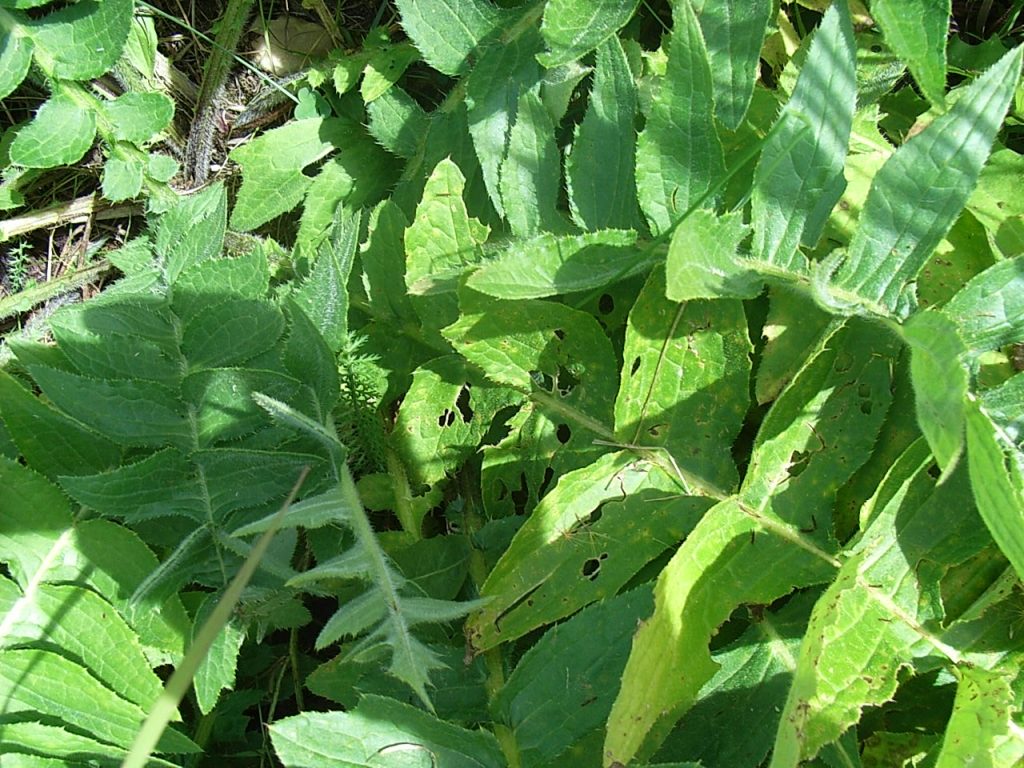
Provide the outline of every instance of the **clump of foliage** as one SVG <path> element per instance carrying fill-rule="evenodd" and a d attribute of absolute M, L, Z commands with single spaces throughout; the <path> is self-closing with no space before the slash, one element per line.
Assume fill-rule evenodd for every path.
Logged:
<path fill-rule="evenodd" d="M 47 0 L 5 3 L 0 18 L 0 33 L 4 42 L 0 57 L 0 99 L 8 96 L 27 78 L 45 85 L 51 94 L 30 122 L 4 134 L 3 181 L 0 185 L 0 211 L 25 204 L 22 188 L 43 170 L 72 164 L 82 159 L 99 135 L 105 150 L 102 191 L 109 200 L 118 201 L 137 197 L 145 187 L 155 209 L 164 210 L 174 198 L 165 184 L 178 170 L 178 162 L 166 154 L 148 152 L 144 147 L 169 126 L 174 112 L 174 102 L 157 88 L 137 88 L 110 100 L 100 98 L 87 84 L 118 65 L 123 73 L 133 72 L 137 82 L 152 78 L 157 41 L 151 19 L 135 21 L 133 0 L 91 0 L 49 9 Z"/>
<path fill-rule="evenodd" d="M 53 315 L 53 344 L 10 341 L 16 359 L 0 377 L 3 620 L 0 624 L 0 749 L 31 759 L 117 761 L 161 690 L 154 668 L 179 662 L 260 534 L 282 527 L 194 679 L 195 694 L 158 743 L 156 764 L 191 764 L 190 751 L 243 759 L 272 752 L 283 765 L 451 765 L 956 766 L 981 756 L 993 767 L 1024 761 L 1024 453 L 1024 382 L 1017 351 L 1024 342 L 1024 210 L 1014 193 L 1021 174 L 1021 47 L 995 36 L 979 47 L 948 40 L 950 4 L 810 2 L 773 16 L 774 3 L 681 0 L 651 9 L 633 0 L 492 3 L 487 0 L 394 0 L 407 42 L 374 36 L 364 51 L 333 55 L 306 75 L 321 97 L 301 101 L 295 118 L 232 151 L 243 177 L 232 211 L 218 186 L 152 217 L 150 232 L 109 257 L 125 277 L 97 298 Z M 225 230 L 253 231 L 301 207 L 290 250 L 265 237 L 224 252 Z M 298 502 L 276 513 L 305 468 Z"/>

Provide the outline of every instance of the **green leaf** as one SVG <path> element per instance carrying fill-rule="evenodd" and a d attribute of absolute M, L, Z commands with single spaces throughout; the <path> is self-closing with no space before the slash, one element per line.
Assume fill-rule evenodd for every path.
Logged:
<path fill-rule="evenodd" d="M 463 317 L 444 331 L 446 336 L 469 361 L 479 366 L 491 381 L 514 388 L 531 398 L 508 423 L 509 435 L 495 446 L 485 448 L 482 484 L 486 509 L 495 516 L 529 510 L 553 478 L 590 463 L 603 451 L 593 445 L 594 438 L 614 439 L 611 423 L 617 376 L 612 347 L 594 317 L 560 304 L 541 301 L 500 302 L 467 292 L 463 298 Z"/>
<path fill-rule="evenodd" d="M 312 394 L 312 414 L 324 420 L 338 400 L 340 384 L 336 357 L 326 343 L 323 337 L 304 312 L 296 307 L 288 307 L 289 330 L 284 355 L 284 366 L 294 379 L 303 383 Z"/>
<path fill-rule="evenodd" d="M 473 289 L 498 298 L 509 299 L 540 298 L 561 294 L 592 290 L 645 271 L 655 262 L 655 255 L 637 247 L 635 231 L 603 230 L 586 234 L 561 236 L 545 233 L 527 240 L 517 240 L 469 276 L 467 283 Z"/>
<path fill-rule="evenodd" d="M 25 33 L 23 29 L 16 28 L 5 33 L 3 40 L 3 46 L 0 50 L 0 99 L 5 98 L 23 81 L 27 74 L 32 60 L 33 42 Z"/>
<path fill-rule="evenodd" d="M 827 530 L 834 506 L 832 494 L 842 486 L 871 453 L 893 397 L 892 391 L 894 372 L 889 360 L 896 355 L 900 345 L 894 336 L 879 337 L 872 323 L 850 320 L 841 326 L 834 322 L 820 335 L 804 364 L 772 406 L 761 425 L 743 485 L 743 495 L 757 499 L 760 506 L 772 495 L 771 510 L 782 518 L 807 530 L 811 529 L 822 547 L 831 547 L 833 542 Z"/>
<path fill-rule="evenodd" d="M 90 675 L 87 670 L 70 660 L 49 651 L 25 649 L 0 651 L 0 692 L 5 702 L 5 709 L 8 715 L 20 713 L 49 716 L 123 748 L 130 746 L 145 716 L 145 710 L 115 694 Z M 200 749 L 186 737 L 173 730 L 167 730 L 161 739 L 159 748 L 161 752 L 194 753 Z"/>
<path fill-rule="evenodd" d="M 951 5 L 950 0 L 913 0 L 909 3 L 902 0 L 875 0 L 871 7 L 872 17 L 882 29 L 886 41 L 897 55 L 906 62 L 923 95 L 935 105 L 943 105 L 945 100 L 947 35 L 950 23 Z"/>
<path fill-rule="evenodd" d="M 698 0 L 694 0 L 693 6 L 699 20 L 707 47 L 713 80 L 716 116 L 729 130 L 735 130 L 741 123 L 749 105 L 759 73 L 758 63 L 773 5 L 767 0 Z"/>
<path fill-rule="evenodd" d="M 338 208 L 343 205 L 351 211 L 375 204 L 389 192 L 398 176 L 396 160 L 372 141 L 370 137 L 362 133 L 351 137 L 344 147 L 321 167 L 307 194 L 300 219 L 294 252 L 296 256 L 316 253 L 323 241 L 328 238 Z"/>
<path fill-rule="evenodd" d="M 314 180 L 303 173 L 304 169 L 346 143 L 348 134 L 357 129 L 348 120 L 311 118 L 292 121 L 281 127 L 270 130 L 232 151 L 230 156 L 242 168 L 243 182 L 230 220 L 232 228 L 244 231 L 255 229 L 276 216 L 289 211 L 300 203 Z"/>
<path fill-rule="evenodd" d="M 609 423 L 616 387 L 617 374 L 610 343 L 598 323 L 592 316 L 560 304 L 538 300 L 526 300 L 514 302 L 476 300 L 469 304 L 468 298 L 461 318 L 444 330 L 444 336 L 471 362 L 479 366 L 491 380 L 526 393 L 541 391 L 565 403 L 580 408 L 596 419 Z"/>
<path fill-rule="evenodd" d="M 104 515 L 123 516 L 129 521 L 172 515 L 184 515 L 200 523 L 206 522 L 204 505 L 190 465 L 182 455 L 173 449 L 165 449 L 132 464 L 126 464 L 110 472 L 78 477 L 63 476 L 60 483 L 74 499 Z"/>
<path fill-rule="evenodd" d="M 994 252 L 1008 259 L 1024 251 L 1024 202 L 1017 199 L 1017 184 L 1024 167 L 1024 157 L 1011 149 L 996 149 L 982 171 L 977 186 L 966 207 L 985 228 L 989 242 Z"/>
<path fill-rule="evenodd" d="M 605 747 L 611 760 L 624 762 L 660 743 L 679 716 L 693 705 L 703 684 L 716 672 L 708 647 L 712 635 L 738 604 L 768 604 L 795 588 L 830 580 L 838 564 L 830 528 L 835 493 L 868 458 L 891 398 L 889 360 L 878 354 L 876 330 L 864 322 L 826 335 L 804 367 L 777 400 L 761 425 L 740 494 L 721 502 L 707 512 L 660 575 L 655 590 L 655 613 L 636 635 L 621 690 L 609 720 Z M 888 342 L 890 352 L 895 350 L 895 339 Z"/>
<path fill-rule="evenodd" d="M 177 160 L 167 155 L 156 153 L 151 153 L 148 157 L 146 169 L 148 175 L 156 181 L 164 183 L 168 182 L 178 173 L 180 166 Z"/>
<path fill-rule="evenodd" d="M 142 189 L 144 178 L 144 168 L 141 161 L 135 157 L 120 158 L 116 156 L 110 156 L 104 165 L 102 184 L 103 195 L 108 199 L 115 202 L 131 199 L 138 196 Z"/>
<path fill-rule="evenodd" d="M 466 623 L 466 634 L 475 650 L 486 650 L 504 642 L 515 640 L 536 628 L 558 620 L 592 602 L 613 596 L 645 565 L 684 537 L 713 502 L 695 497 L 666 497 L 674 488 L 672 478 L 646 461 L 635 460 L 628 452 L 606 453 L 591 465 L 564 474 L 527 519 L 489 575 L 480 593 L 491 600 Z"/>
<path fill-rule="evenodd" d="M 481 246 L 487 239 L 489 229 L 468 215 L 463 197 L 465 178 L 457 165 L 449 158 L 436 165 L 428 180 L 414 219 L 405 234 L 406 258 L 405 280 L 407 286 L 412 287 L 421 279 L 435 280 L 440 276 L 459 274 L 465 266 L 477 264 L 481 258 Z M 456 300 L 451 296 L 436 297 L 416 297 L 413 303 L 425 327 L 442 328 L 456 318 Z"/>
<path fill-rule="evenodd" d="M 201 470 L 198 474 L 205 480 L 206 492 L 204 503 L 208 505 L 213 521 L 220 521 L 236 510 L 256 509 L 260 510 L 268 504 L 279 505 L 294 485 L 301 472 L 307 468 L 314 473 L 321 467 L 323 461 L 313 455 L 287 452 L 282 450 L 268 451 L 223 448 L 198 451 L 192 457 L 194 464 Z M 237 522 L 241 522 L 241 518 L 233 518 Z"/>
<path fill-rule="evenodd" d="M 366 65 L 361 90 L 361 95 L 365 103 L 369 103 L 380 97 L 396 83 L 410 65 L 419 60 L 419 53 L 411 44 L 405 43 L 394 45 L 387 45 L 383 48 L 374 52 Z"/>
<path fill-rule="evenodd" d="M 640 135 L 637 147 L 637 181 L 640 204 L 653 232 L 657 234 L 665 232 L 724 175 L 724 159 L 713 116 L 713 83 L 706 50 L 698 22 L 689 2 L 674 4 L 674 26 L 668 48 L 668 61 L 659 96 L 652 106 L 645 129 Z"/>
<path fill-rule="evenodd" d="M 241 364 L 272 347 L 281 336 L 284 329 L 284 319 L 280 311 L 271 302 L 249 299 L 227 299 L 206 307 L 202 313 L 193 317 L 186 323 L 182 334 L 181 349 L 188 362 L 190 372 L 205 368 L 221 367 Z"/>
<path fill-rule="evenodd" d="M 1024 475 L 1019 452 L 1007 447 L 989 417 L 981 408 L 979 403 L 969 395 L 966 406 L 968 460 L 972 488 L 979 513 L 1003 553 L 1010 561 L 1019 577 L 1024 576 Z"/>
<path fill-rule="evenodd" d="M 86 80 L 101 76 L 111 68 L 120 56 L 132 23 L 133 13 L 133 0 L 82 0 L 47 15 L 33 24 L 30 33 L 35 45 L 34 59 L 48 76 L 59 79 Z"/>
<path fill-rule="evenodd" d="M 8 374 L 0 370 L 0 416 L 20 452 L 34 469 L 52 479 L 64 474 L 89 474 L 117 466 L 120 462 L 121 450 L 115 443 L 88 429 L 82 424 L 44 403 Z"/>
<path fill-rule="evenodd" d="M 637 108 L 637 92 L 630 67 L 618 37 L 612 36 L 598 48 L 596 69 L 587 112 L 576 130 L 572 147 L 566 160 L 566 174 L 570 207 L 574 221 L 580 226 L 591 231 L 607 228 L 637 228 L 640 222 L 635 179 L 636 154 L 634 130 Z"/>
<path fill-rule="evenodd" d="M 335 214 L 334 223 L 329 242 L 322 245 L 318 256 L 308 277 L 299 284 L 294 300 L 315 326 L 333 352 L 340 350 L 348 334 L 348 301 L 347 284 L 359 243 L 360 227 L 362 218 L 361 210 L 352 210 L 340 205 Z"/>
<path fill-rule="evenodd" d="M 405 274 L 405 231 L 409 225 L 401 210 L 389 199 L 377 207 L 370 215 L 369 235 L 360 255 L 369 303 L 377 316 L 389 318 L 397 325 L 418 324 L 418 319 L 405 287 L 405 281 L 396 278 Z"/>
<path fill-rule="evenodd" d="M 508 148 L 499 170 L 499 187 L 505 216 L 514 235 L 521 237 L 531 237 L 543 231 L 558 231 L 563 224 L 557 210 L 561 179 L 560 155 L 555 143 L 554 130 L 547 111 L 536 94 L 528 92 L 520 96 L 515 122 L 509 131 Z"/>
<path fill-rule="evenodd" d="M 323 649 L 347 636 L 354 637 L 359 635 L 379 624 L 386 618 L 388 611 L 381 594 L 377 591 L 368 591 L 357 597 L 349 600 L 326 621 L 316 639 L 315 646 L 317 650 Z M 338 565 L 335 561 L 330 568 L 317 572 L 316 577 L 331 576 L 338 570 Z M 413 641 L 403 649 L 406 653 L 424 650 Z M 415 677 L 424 678 L 430 663 L 428 654 L 425 660 L 425 669 L 418 672 Z M 367 559 L 357 563 L 365 562 L 372 567 Z M 355 572 L 355 568 L 349 565 L 350 571 Z"/>
<path fill-rule="evenodd" d="M 488 47 L 466 81 L 466 98 L 469 129 L 491 201 L 499 215 L 504 215 L 499 184 L 499 169 L 507 151 L 509 131 L 516 119 L 520 95 L 537 90 L 541 79 L 541 70 L 534 57 L 541 48 L 542 41 L 537 30 L 533 28 L 506 44 Z"/>
<path fill-rule="evenodd" d="M 960 334 L 972 357 L 1021 340 L 1024 336 L 1024 258 L 1001 261 L 972 278 L 950 301 L 943 311 L 957 326 Z"/>
<path fill-rule="evenodd" d="M 982 394 L 981 399 L 983 407 L 998 427 L 1003 430 L 1010 444 L 1015 445 L 1020 445 L 1024 436 L 1024 376 L 1016 374 L 998 386 L 985 390 Z"/>
<path fill-rule="evenodd" d="M 751 623 L 740 636 L 711 654 L 719 669 L 704 687 L 694 708 L 684 717 L 659 751 L 658 756 L 686 757 L 709 768 L 762 765 L 773 743 L 781 712 L 792 677 L 793 669 L 816 593 L 812 591 L 794 597 L 776 611 L 753 605 L 746 607 Z"/>
<path fill-rule="evenodd" d="M 172 314 L 167 309 L 166 301 L 162 296 L 144 293 L 128 298 L 120 296 L 113 289 L 89 301 L 64 307 L 51 318 L 51 327 L 63 353 L 63 345 L 68 344 L 67 357 L 77 364 L 85 355 L 73 348 L 76 341 L 82 342 L 82 349 L 93 355 L 103 355 L 102 351 L 95 349 L 95 336 L 134 337 L 167 353 L 173 352 L 177 341 Z M 144 371 L 141 376 L 123 374 L 114 378 L 147 378 Z M 88 369 L 84 364 L 79 370 Z"/>
<path fill-rule="evenodd" d="M 756 258 L 791 271 L 805 272 L 808 262 L 798 250 L 800 243 L 812 247 L 820 235 L 826 219 L 846 186 L 842 171 L 851 129 L 856 98 L 855 55 L 852 26 L 845 3 L 834 3 L 826 14 L 814 37 L 791 98 L 778 117 L 779 129 L 770 136 L 762 149 L 754 177 L 751 218 L 754 230 L 753 253 Z"/>
<path fill-rule="evenodd" d="M 750 231 L 739 212 L 719 216 L 709 211 L 697 210 L 680 222 L 673 233 L 666 261 L 667 282 L 666 295 L 674 301 L 687 301 L 692 299 L 739 298 L 753 298 L 761 292 L 764 281 L 750 260 L 739 256 L 739 247 Z"/>
<path fill-rule="evenodd" d="M 412 162 L 406 169 L 391 198 L 409 219 L 413 217 L 429 176 L 443 160 L 451 160 L 457 165 L 465 180 L 466 188 L 465 201 L 470 214 L 479 220 L 495 221 L 493 206 L 489 203 L 482 173 L 472 143 L 472 138 L 468 131 L 466 103 L 459 103 L 451 110 L 433 110 L 417 145 L 417 153 Z"/>
<path fill-rule="evenodd" d="M 449 471 L 454 474 L 475 450 L 490 428 L 493 417 L 501 408 L 519 399 L 512 393 L 477 380 L 478 376 L 469 372 L 458 356 L 444 356 L 435 359 L 416 370 L 397 416 L 392 434 L 395 449 L 404 460 L 409 480 L 413 487 L 439 483 Z"/>
<path fill-rule="evenodd" d="M 299 574 L 288 580 L 288 586 L 301 587 L 328 579 L 368 579 L 372 572 L 372 565 L 367 554 L 361 550 L 353 549 L 321 563 L 315 567 Z M 338 623 L 346 631 L 353 631 L 356 625 L 350 617 L 343 617 Z M 331 518 L 325 518 L 334 523 L 338 517 L 336 509 Z M 323 638 L 332 642 L 337 639 L 329 634 Z M 318 516 L 313 522 L 314 526 L 321 522 Z M 335 613 L 329 621 L 335 621 L 339 613 Z M 379 620 L 382 614 L 378 614 L 375 618 Z M 346 603 L 347 608 L 352 603 Z"/>
<path fill-rule="evenodd" d="M 395 86 L 366 106 L 369 119 L 368 129 L 373 138 L 387 150 L 405 159 L 413 159 L 416 155 L 427 129 L 429 118 L 423 110 L 403 89 Z"/>
<path fill-rule="evenodd" d="M 238 368 L 207 369 L 191 374 L 181 382 L 182 393 L 193 415 L 196 441 L 199 447 L 208 447 L 231 440 L 242 438 L 268 426 L 266 415 L 253 401 L 253 395 L 259 391 L 283 400 L 294 400 L 301 386 L 300 379 L 288 377 L 273 371 Z"/>
<path fill-rule="evenodd" d="M 917 286 L 919 304 L 924 307 L 944 306 L 968 281 L 993 264 L 993 251 L 987 239 L 984 227 L 965 210 L 932 255 L 919 275 Z"/>
<path fill-rule="evenodd" d="M 812 353 L 820 336 L 826 331 L 830 317 L 808 298 L 791 291 L 778 290 L 770 292 L 770 305 L 762 333 L 765 343 L 756 378 L 756 400 L 760 405 L 772 401 L 801 367 L 808 354 Z"/>
<path fill-rule="evenodd" d="M 200 315 L 211 302 L 229 298 L 260 299 L 267 294 L 270 276 L 266 253 L 261 248 L 255 248 L 248 253 L 232 258 L 214 258 L 198 261 L 181 272 L 176 279 L 171 307 L 178 319 L 189 319 Z M 178 345 L 171 326 L 172 334 L 168 340 L 172 349 Z M 166 313 L 168 325 L 173 326 L 172 314 Z M 148 306 L 148 313 L 158 313 L 153 307 Z M 140 311 L 132 314 L 137 318 L 144 313 Z M 119 327 L 117 332 L 124 332 Z"/>
<path fill-rule="evenodd" d="M 1018 764 L 1024 757 L 1024 739 L 1013 716 L 1020 711 L 1020 704 L 1011 687 L 1013 669 L 1004 673 L 970 668 L 962 670 L 953 710 L 936 763 L 936 768 L 952 768 L 973 763 L 985 768 Z"/>
<path fill-rule="evenodd" d="M 653 271 L 630 313 L 623 350 L 623 373 L 615 409 L 616 436 L 625 443 L 662 448 L 681 471 L 704 485 L 697 488 L 701 492 L 713 487 L 723 492 L 736 486 L 739 478 L 730 451 L 742 425 L 748 396 L 751 348 L 742 304 L 728 300 L 675 303 L 665 298 L 665 273 L 659 268 Z"/>
<path fill-rule="evenodd" d="M 541 766 L 556 758 L 591 731 L 600 728 L 610 709 L 636 624 L 650 613 L 653 606 L 650 588 L 645 586 L 588 607 L 572 618 L 547 632 L 523 656 L 492 704 L 498 717 L 512 728 L 523 766 Z"/>
<path fill-rule="evenodd" d="M 577 61 L 573 61 L 545 71 L 541 83 L 541 98 L 546 107 L 553 122 L 558 125 L 567 113 L 569 104 L 580 82 L 591 73 L 592 68 L 584 65 Z"/>
<path fill-rule="evenodd" d="M 508 12 L 504 12 L 485 0 L 396 0 L 395 4 L 401 16 L 402 27 L 430 65 L 442 73 L 452 76 L 464 74 L 481 45 L 498 34 L 508 19 Z"/>
<path fill-rule="evenodd" d="M 942 663 L 959 662 L 963 656 L 935 635 L 935 625 L 942 617 L 942 604 L 936 592 L 938 579 L 949 565 L 963 562 L 987 545 L 987 538 L 971 511 L 971 493 L 963 466 L 940 485 L 929 476 L 929 462 L 918 449 L 910 448 L 914 461 L 896 464 L 875 503 L 881 508 L 813 610 L 779 729 L 772 765 L 776 768 L 794 767 L 836 739 L 860 718 L 861 708 L 887 702 L 896 691 L 901 667 L 916 657 L 935 657 Z"/>
<path fill-rule="evenodd" d="M 99 680 L 122 697 L 144 708 L 150 707 L 162 691 L 162 683 L 150 667 L 136 634 L 107 601 L 92 591 L 78 586 L 38 584 L 31 581 L 22 584 L 22 590 L 6 578 L 0 577 L 0 615 L 4 616 L 4 631 L 0 636 L 0 647 L 50 644 L 60 648 L 63 655 L 78 660 Z"/>
<path fill-rule="evenodd" d="M 354 711 L 306 713 L 279 720 L 270 726 L 271 739 L 278 757 L 287 768 L 302 768 L 327 762 L 338 765 L 369 766 L 383 759 L 391 764 L 416 765 L 435 762 L 448 768 L 502 768 L 505 764 L 495 738 L 485 731 L 463 729 L 440 720 L 430 714 L 393 700 L 377 696 L 364 696 Z"/>
<path fill-rule="evenodd" d="M 107 381 L 89 378 L 51 368 L 30 365 L 32 376 L 49 400 L 75 419 L 120 444 L 127 446 L 161 446 L 169 443 L 183 448 L 189 445 L 191 434 L 184 410 L 171 390 L 155 383 L 140 381 Z"/>
<path fill-rule="evenodd" d="M 104 520 L 92 520 L 73 524 L 69 502 L 59 489 L 26 467 L 0 459 L 0 494 L 5 516 L 0 532 L 0 559 L 6 563 L 12 576 L 21 584 L 78 584 L 87 586 L 106 597 L 131 624 L 146 645 L 169 658 L 181 656 L 189 622 L 176 596 L 162 605 L 149 603 L 137 614 L 130 608 L 128 598 L 157 565 L 157 559 L 135 534 L 123 527 Z"/>
<path fill-rule="evenodd" d="M 220 254 L 224 239 L 226 227 L 227 196 L 222 184 L 216 183 L 196 194 L 185 198 L 158 219 L 154 249 L 162 262 L 168 282 L 174 283 L 182 272 L 196 264 L 215 258 Z"/>
<path fill-rule="evenodd" d="M 917 419 L 940 468 L 948 473 L 957 462 L 963 449 L 964 435 L 963 401 L 968 389 L 967 372 L 961 361 L 967 349 L 958 334 L 954 322 L 938 312 L 926 311 L 915 314 L 903 327 L 904 338 L 911 348 L 911 375 L 914 387 Z"/>
<path fill-rule="evenodd" d="M 251 535 L 264 532 L 274 525 L 281 529 L 300 527 L 313 529 L 329 524 L 344 524 L 352 514 L 352 510 L 347 507 L 345 497 L 336 486 L 323 493 L 309 498 L 291 505 L 276 524 L 277 511 L 254 522 L 244 525 L 232 532 L 232 536 L 238 537 Z M 317 569 L 312 569 L 292 579 L 297 583 Z M 362 551 L 352 550 L 356 554 L 363 555 Z"/>
<path fill-rule="evenodd" d="M 420 540 L 408 545 L 396 543 L 388 548 L 388 553 L 412 588 L 421 593 L 439 600 L 450 601 L 459 596 L 469 574 L 470 542 L 466 536 L 450 533 Z M 397 540 L 382 538 L 382 544 L 386 546 Z"/>
<path fill-rule="evenodd" d="M 951 109 L 905 143 L 885 164 L 874 180 L 845 260 L 830 277 L 827 265 L 823 265 L 832 302 L 837 308 L 855 309 L 859 307 L 878 313 L 907 317 L 914 305 L 913 282 L 922 266 L 959 215 L 978 178 L 1019 77 L 1023 47 L 1016 48 L 968 86 Z"/>
<path fill-rule="evenodd" d="M 402 611 L 410 626 L 433 622 L 449 622 L 465 616 L 487 602 L 485 599 L 459 602 L 450 600 L 443 600 L 427 597 L 408 597 L 403 600 Z"/>
<path fill-rule="evenodd" d="M 681 713 L 691 706 L 703 684 L 710 680 L 717 669 L 707 649 L 711 635 L 735 607 L 743 603 L 768 603 L 797 586 L 825 580 L 832 574 L 827 559 L 800 548 L 779 534 L 766 532 L 743 510 L 742 501 L 728 500 L 710 508 L 662 572 L 655 588 L 655 612 L 635 633 L 631 654 L 624 671 L 622 686 L 608 721 L 605 749 L 609 762 L 616 759 L 625 764 L 643 747 L 646 752 L 662 740 Z"/>
<path fill-rule="evenodd" d="M 19 130 L 10 146 L 10 158 L 13 163 L 30 168 L 49 168 L 76 163 L 92 145 L 96 130 L 96 120 L 93 112 L 80 106 L 67 95 L 56 93 L 40 107 L 33 121 Z"/>
<path fill-rule="evenodd" d="M 545 5 L 541 32 L 550 50 L 538 56 L 538 60 L 548 69 L 577 59 L 598 47 L 625 25 L 634 14 L 639 4 L 639 0 L 552 0 Z"/>
<path fill-rule="evenodd" d="M 153 76 L 158 53 L 158 38 L 152 16 L 135 16 L 123 50 L 123 58 L 125 62 L 142 74 L 148 77 Z"/>
<path fill-rule="evenodd" d="M 212 711 L 223 691 L 234 687 L 239 652 L 245 639 L 245 630 L 237 620 L 229 620 L 223 627 L 208 650 L 194 676 L 193 683 L 197 703 L 201 712 L 206 715 Z M 193 625 L 193 643 L 215 607 L 221 595 L 216 595 L 207 598 L 197 612 Z"/>
<path fill-rule="evenodd" d="M 139 93 L 126 93 L 110 102 L 104 104 L 104 113 L 112 128 L 113 135 L 116 139 L 138 144 L 148 141 L 166 128 L 171 122 L 174 112 L 174 102 L 163 93 L 151 91 Z"/>
<path fill-rule="evenodd" d="M 80 765 L 85 763 L 71 762 L 81 760 L 94 761 L 99 764 L 106 762 L 113 764 L 123 760 L 127 754 L 126 750 L 69 731 L 64 728 L 31 721 L 5 723 L 3 731 L 0 735 L 0 748 L 9 764 L 16 766 L 54 766 Z M 175 764 L 152 756 L 149 764 L 166 768 L 175 768 Z M 45 759 L 36 755 L 46 755 Z"/>

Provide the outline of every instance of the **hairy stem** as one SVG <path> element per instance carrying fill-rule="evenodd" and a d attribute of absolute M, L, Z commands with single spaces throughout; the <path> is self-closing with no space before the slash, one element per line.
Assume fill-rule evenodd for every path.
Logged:
<path fill-rule="evenodd" d="M 216 100 L 226 82 L 254 0 L 230 0 L 221 20 L 216 38 L 206 67 L 195 110 L 192 128 L 187 142 L 184 166 L 184 174 L 192 180 L 199 187 L 207 181 L 212 152 L 215 124 Z"/>

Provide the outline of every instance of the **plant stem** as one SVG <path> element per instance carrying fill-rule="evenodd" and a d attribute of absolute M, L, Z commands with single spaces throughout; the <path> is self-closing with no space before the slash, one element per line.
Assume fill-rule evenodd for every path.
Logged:
<path fill-rule="evenodd" d="M 91 218 L 98 220 L 124 218 L 131 215 L 142 215 L 143 205 L 130 203 L 111 205 L 100 202 L 98 194 L 94 193 L 44 209 L 31 212 L 24 215 L 0 221 L 0 242 L 40 229 L 54 227 L 69 223 L 80 223 Z"/>
<path fill-rule="evenodd" d="M 196 186 L 204 185 L 208 177 L 213 145 L 213 137 L 215 125 L 216 101 L 226 82 L 254 0 L 230 0 L 221 20 L 216 39 L 207 64 L 197 100 L 192 129 L 187 142 L 184 167 L 185 176 L 192 179 Z"/>
<path fill-rule="evenodd" d="M 98 279 L 113 268 L 106 259 L 32 287 L 0 300 L 0 321 L 30 310 L 34 307 L 56 297 L 79 288 Z"/>

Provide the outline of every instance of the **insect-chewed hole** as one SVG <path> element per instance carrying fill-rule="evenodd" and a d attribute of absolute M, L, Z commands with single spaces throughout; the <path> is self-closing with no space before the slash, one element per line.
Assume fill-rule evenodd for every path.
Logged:
<path fill-rule="evenodd" d="M 588 558 L 583 564 L 581 571 L 583 576 L 594 582 L 599 575 L 602 561 L 607 560 L 608 554 L 603 552 L 599 557 Z"/>
<path fill-rule="evenodd" d="M 929 467 L 927 471 L 929 476 L 934 479 L 939 479 L 941 476 L 941 469 L 937 464 L 933 463 Z"/>
<path fill-rule="evenodd" d="M 442 428 L 446 428 L 452 425 L 455 419 L 455 413 L 446 408 L 443 413 L 438 418 L 438 426 Z"/>
<path fill-rule="evenodd" d="M 567 396 L 579 385 L 579 379 L 564 366 L 559 365 L 556 376 L 558 394 L 563 397 Z"/>
<path fill-rule="evenodd" d="M 538 490 L 538 498 L 543 498 L 548 489 L 549 486 L 554 477 L 554 471 L 551 467 L 547 467 L 545 470 L 544 478 Z"/>
<path fill-rule="evenodd" d="M 525 473 L 520 473 L 520 485 L 518 489 L 512 491 L 510 496 L 514 506 L 515 515 L 521 515 L 525 514 L 527 504 L 529 500 L 529 487 Z"/>
<path fill-rule="evenodd" d="M 638 355 L 632 363 L 630 371 L 631 376 L 635 375 L 639 369 L 641 364 L 641 359 Z"/>
<path fill-rule="evenodd" d="M 556 429 L 556 437 L 561 444 L 567 444 L 571 438 L 572 434 L 571 428 L 566 423 L 559 423 Z"/>
<path fill-rule="evenodd" d="M 794 451 L 789 458 L 789 465 L 788 474 L 792 477 L 798 477 L 808 467 L 810 454 L 805 451 Z"/>
<path fill-rule="evenodd" d="M 834 370 L 838 373 L 843 373 L 851 369 L 855 360 L 852 355 L 844 351 L 840 351 L 837 355 L 833 364 Z"/>
<path fill-rule="evenodd" d="M 554 380 L 550 375 L 543 371 L 538 371 L 534 370 L 529 372 L 530 377 L 536 386 L 541 389 L 548 392 L 554 392 Z"/>
<path fill-rule="evenodd" d="M 460 390 L 456 400 L 456 406 L 460 413 L 464 423 L 468 423 L 472 420 L 474 413 L 470 404 L 470 394 L 471 384 L 466 382 Z"/>
<path fill-rule="evenodd" d="M 598 309 L 603 314 L 609 314 L 614 311 L 615 305 L 614 299 L 609 293 L 603 293 L 598 300 Z"/>
<path fill-rule="evenodd" d="M 866 415 L 870 415 L 872 413 L 873 407 L 872 401 L 870 399 L 866 399 L 861 402 L 859 409 L 862 413 Z"/>
<path fill-rule="evenodd" d="M 564 340 L 566 334 L 563 330 L 559 328 L 555 328 L 553 332 L 558 340 Z"/>

